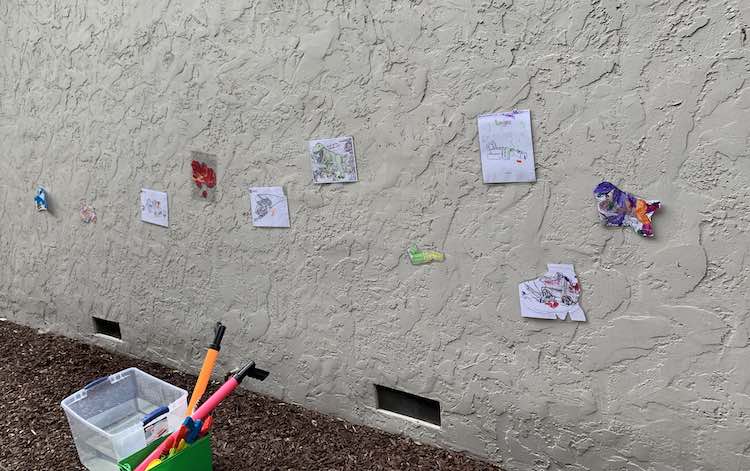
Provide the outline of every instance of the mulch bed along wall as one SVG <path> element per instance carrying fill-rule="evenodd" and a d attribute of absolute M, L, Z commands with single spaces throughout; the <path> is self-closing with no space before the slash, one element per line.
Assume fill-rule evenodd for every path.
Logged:
<path fill-rule="evenodd" d="M 498 470 L 493 466 L 460 454 L 416 443 L 410 439 L 359 426 L 243 390 L 230 397 L 215 414 L 216 424 L 213 434 L 215 471 L 274 470 Z M 38 333 L 34 330 L 5 321 L 0 321 L 0 451 L 0 471 L 65 471 L 82 470 L 60 401 L 92 379 L 131 367 L 136 367 L 191 392 L 196 377 L 153 363 L 134 359 L 58 336 Z"/>

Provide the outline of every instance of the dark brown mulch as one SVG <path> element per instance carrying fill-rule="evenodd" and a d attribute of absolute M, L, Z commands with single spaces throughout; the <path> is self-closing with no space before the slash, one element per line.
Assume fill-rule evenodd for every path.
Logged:
<path fill-rule="evenodd" d="M 213 431 L 214 451 L 214 467 L 215 471 L 281 470 L 498 470 L 493 466 L 464 455 L 416 443 L 409 439 L 361 426 L 354 426 L 343 421 L 247 391 L 238 391 L 224 403 L 215 415 L 216 424 Z M 5 321 L 0 321 L 0 436 L 0 469 L 7 471 L 82 470 L 60 401 L 92 379 L 133 366 L 190 391 L 196 377 L 153 363 L 134 359 L 58 336 L 38 333 L 34 330 Z"/>

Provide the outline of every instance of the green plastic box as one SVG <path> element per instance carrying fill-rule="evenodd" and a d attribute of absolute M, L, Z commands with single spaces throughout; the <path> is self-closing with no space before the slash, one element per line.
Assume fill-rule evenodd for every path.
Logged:
<path fill-rule="evenodd" d="M 198 440 L 180 453 L 166 459 L 159 465 L 151 469 L 151 471 L 213 471 L 212 464 L 212 452 L 210 434 Z M 151 445 L 123 460 L 119 464 L 120 471 L 132 471 L 162 442 L 166 439 L 166 437 L 152 443 Z"/>

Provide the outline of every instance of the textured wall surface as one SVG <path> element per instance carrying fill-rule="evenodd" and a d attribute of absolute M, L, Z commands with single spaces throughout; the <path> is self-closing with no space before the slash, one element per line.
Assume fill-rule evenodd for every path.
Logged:
<path fill-rule="evenodd" d="M 193 371 L 199 367 L 212 323 L 220 319 L 230 326 L 219 370 L 224 371 L 251 356 L 274 374 L 254 389 L 328 413 L 485 456 L 511 470 L 750 470 L 750 319 L 750 244 L 750 3 L 745 0 L 693 0 L 281 1 L 80 1 L 6 0 L 0 2 L 0 202 L 0 311 L 10 319 Z M 481 181 L 476 115 L 515 107 L 532 109 L 538 182 L 487 186 Z M 517 282 L 540 275 L 548 262 L 573 262 L 582 282 L 587 323 L 524 320 L 519 316 Z M 665 206 L 655 219 L 656 239 L 646 240 L 629 231 L 599 227 L 591 190 L 603 178 Z M 357 143 L 359 184 L 313 186 L 305 140 L 351 134 Z M 444 426 L 438 430 L 381 414 L 375 409 L 374 382 L 440 400 Z M 284 185 L 292 214 L 291 230 L 260 230 L 249 225 L 248 185 Z M 191 199 L 189 151 L 198 149 L 218 155 L 220 188 L 213 205 Z M 167 229 L 140 223 L 138 203 L 141 187 L 169 191 L 172 227 Z M 411 241 L 446 251 L 445 263 L 413 268 L 403 253 Z M 121 322 L 123 343 L 94 336 L 91 315 Z M 32 200 L 37 183 L 50 189 L 52 213 L 36 213 Z M 100 223 L 86 227 L 77 216 L 82 198 L 96 205 Z"/>

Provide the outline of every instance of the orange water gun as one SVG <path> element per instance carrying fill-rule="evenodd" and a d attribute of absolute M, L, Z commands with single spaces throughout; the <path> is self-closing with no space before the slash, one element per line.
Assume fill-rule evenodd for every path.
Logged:
<path fill-rule="evenodd" d="M 203 365 L 194 389 L 187 409 L 187 417 L 192 415 L 198 403 L 204 394 L 206 390 L 221 348 L 221 344 L 226 328 L 221 322 L 217 322 L 215 329 L 215 337 L 213 341 L 209 346 L 205 357 Z"/>

